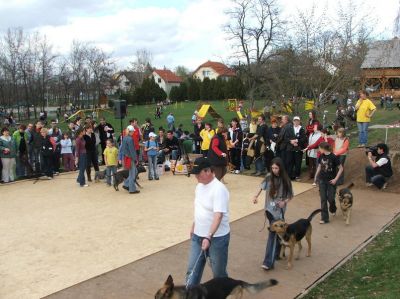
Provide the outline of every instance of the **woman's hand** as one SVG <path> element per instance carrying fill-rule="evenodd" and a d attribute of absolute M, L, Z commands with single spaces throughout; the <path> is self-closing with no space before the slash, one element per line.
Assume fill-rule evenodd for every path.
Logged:
<path fill-rule="evenodd" d="M 278 207 L 280 208 L 284 208 L 286 206 L 287 202 L 283 200 L 278 202 L 277 203 Z"/>

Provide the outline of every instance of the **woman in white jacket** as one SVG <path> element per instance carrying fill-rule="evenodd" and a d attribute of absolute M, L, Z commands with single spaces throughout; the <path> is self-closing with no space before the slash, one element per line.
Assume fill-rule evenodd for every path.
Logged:
<path fill-rule="evenodd" d="M 309 169 L 309 178 L 312 179 L 314 178 L 317 167 L 318 155 L 318 148 L 314 149 L 311 149 L 307 151 L 307 155 L 309 158 L 308 171 Z M 314 131 L 309 136 L 308 144 L 311 145 L 315 143 L 321 137 L 321 133 L 322 125 L 320 124 L 315 124 L 314 127 Z"/>
<path fill-rule="evenodd" d="M 61 146 L 61 152 L 64 170 L 65 171 L 74 171 L 75 169 L 75 160 L 73 155 L 72 146 L 72 142 L 70 138 L 68 133 L 64 133 L 63 138 L 60 142 Z"/>

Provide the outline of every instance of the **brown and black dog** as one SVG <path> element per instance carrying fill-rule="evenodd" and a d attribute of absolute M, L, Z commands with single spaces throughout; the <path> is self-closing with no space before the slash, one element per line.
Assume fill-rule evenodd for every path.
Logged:
<path fill-rule="evenodd" d="M 289 247 L 290 251 L 288 259 L 287 269 L 291 269 L 293 266 L 292 262 L 293 262 L 294 249 L 296 244 L 298 245 L 298 253 L 296 259 L 300 259 L 300 253 L 302 249 L 301 240 L 305 237 L 307 241 L 308 245 L 307 257 L 311 256 L 311 242 L 312 228 L 311 221 L 314 216 L 321 212 L 321 209 L 316 209 L 318 210 L 313 211 L 307 219 L 300 219 L 292 224 L 288 224 L 284 221 L 280 220 L 273 222 L 269 228 L 270 232 L 276 232 L 281 242 L 281 248 L 280 257 L 283 258 L 284 252 L 286 247 Z"/>
<path fill-rule="evenodd" d="M 245 290 L 252 294 L 255 294 L 266 288 L 276 285 L 278 281 L 271 279 L 263 282 L 252 284 L 239 280 L 232 279 L 227 277 L 223 278 L 214 278 L 202 284 L 188 288 L 182 285 L 180 286 L 175 286 L 171 275 L 169 275 L 163 286 L 159 289 L 155 295 L 155 299 L 224 299 L 230 296 L 237 299 L 242 298 L 243 290 Z"/>
<path fill-rule="evenodd" d="M 346 187 L 339 190 L 338 195 L 343 217 L 347 225 L 351 224 L 350 223 L 351 212 L 353 204 L 353 196 L 351 191 L 349 190 L 355 185 L 352 183 Z"/>

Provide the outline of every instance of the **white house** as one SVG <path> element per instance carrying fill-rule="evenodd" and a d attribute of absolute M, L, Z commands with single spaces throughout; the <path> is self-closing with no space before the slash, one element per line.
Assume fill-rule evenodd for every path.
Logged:
<path fill-rule="evenodd" d="M 153 71 L 152 76 L 157 84 L 166 92 L 169 97 L 170 90 L 175 86 L 179 86 L 183 81 L 183 79 L 171 71 L 166 69 L 160 70 L 155 70 Z"/>
<path fill-rule="evenodd" d="M 236 76 L 236 74 L 234 70 L 219 62 L 207 61 L 201 65 L 194 71 L 193 76 L 194 79 L 198 79 L 202 81 L 206 78 L 213 79 L 221 78 L 225 80 L 229 80 L 228 79 Z"/>

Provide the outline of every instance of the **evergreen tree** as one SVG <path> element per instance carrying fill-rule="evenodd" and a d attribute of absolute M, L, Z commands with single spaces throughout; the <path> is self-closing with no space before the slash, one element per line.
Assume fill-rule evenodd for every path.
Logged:
<path fill-rule="evenodd" d="M 180 92 L 180 87 L 176 86 L 173 86 L 170 91 L 169 95 L 169 99 L 173 102 L 181 101 L 180 100 L 180 96 L 181 96 Z"/>
<path fill-rule="evenodd" d="M 225 95 L 225 91 L 226 81 L 220 78 L 218 78 L 215 82 L 215 84 L 213 90 L 213 98 L 216 100 L 221 100 L 226 99 Z"/>
<path fill-rule="evenodd" d="M 204 78 L 204 79 L 200 86 L 200 97 L 201 101 L 209 101 L 211 100 L 211 96 L 212 92 L 211 90 L 212 84 L 210 79 L 208 78 Z"/>
<path fill-rule="evenodd" d="M 180 101 L 187 101 L 188 99 L 188 86 L 186 82 L 182 82 L 179 87 L 179 97 Z"/>
<path fill-rule="evenodd" d="M 200 86 L 201 82 L 192 78 L 190 78 L 188 79 L 187 92 L 187 96 L 188 100 L 192 101 L 196 101 L 200 100 Z"/>

